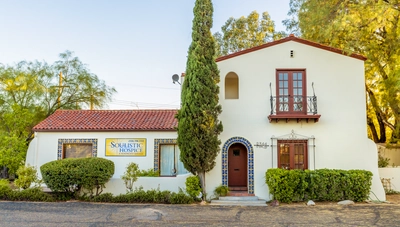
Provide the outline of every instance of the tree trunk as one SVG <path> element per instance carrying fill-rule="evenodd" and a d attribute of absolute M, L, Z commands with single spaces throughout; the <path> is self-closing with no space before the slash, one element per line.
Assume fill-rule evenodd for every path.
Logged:
<path fill-rule="evenodd" d="M 369 117 L 367 117 L 367 124 L 369 127 L 371 131 L 373 139 L 374 142 L 377 143 L 379 142 L 379 139 L 378 134 L 372 119 Z"/>
<path fill-rule="evenodd" d="M 386 141 L 386 128 L 384 122 L 384 120 L 382 116 L 381 112 L 375 111 L 379 126 L 380 136 L 379 141 L 377 142 L 381 143 L 385 143 Z"/>
<path fill-rule="evenodd" d="M 198 175 L 199 176 L 202 190 L 202 200 L 205 201 L 206 201 L 206 189 L 205 176 L 205 172 L 203 171 L 201 172 L 199 172 Z"/>
<path fill-rule="evenodd" d="M 3 168 L 1 172 L 1 178 L 8 179 L 9 177 L 8 172 L 8 168 L 5 166 L 3 166 Z"/>
<path fill-rule="evenodd" d="M 370 90 L 366 84 L 366 90 L 371 102 L 370 102 L 374 111 L 378 122 L 379 128 L 379 132 L 380 136 L 376 142 L 385 143 L 386 141 L 386 130 L 385 123 L 384 123 L 386 120 L 375 97 L 375 95 L 371 89 Z M 370 125 L 368 121 L 367 123 L 369 125 Z"/>

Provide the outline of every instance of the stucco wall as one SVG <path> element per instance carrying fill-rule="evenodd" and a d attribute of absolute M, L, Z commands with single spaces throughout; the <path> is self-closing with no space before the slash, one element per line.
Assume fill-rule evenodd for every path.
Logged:
<path fill-rule="evenodd" d="M 400 148 L 398 147 L 390 148 L 386 148 L 386 146 L 384 145 L 379 144 L 377 145 L 379 154 L 384 158 L 389 158 L 389 166 L 400 166 Z"/>
<path fill-rule="evenodd" d="M 255 147 L 255 142 L 266 142 L 271 146 L 271 138 L 289 134 L 293 131 L 297 134 L 315 138 L 315 155 L 313 147 L 308 146 L 309 158 L 309 169 L 331 168 L 336 169 L 365 169 L 374 172 L 373 191 L 383 200 L 385 195 L 379 180 L 377 164 L 377 153 L 375 145 L 367 138 L 365 104 L 364 61 L 295 42 L 290 41 L 285 43 L 218 62 L 221 77 L 220 88 L 220 101 L 223 111 L 220 118 L 224 126 L 224 130 L 220 137 L 223 145 L 228 139 L 237 136 L 245 138 L 254 146 L 254 193 L 258 196 L 267 200 L 271 199 L 265 181 L 265 173 L 268 168 L 277 168 L 277 161 L 276 146 L 265 149 Z M 313 91 L 311 84 L 314 83 L 315 93 L 318 99 L 318 113 L 321 117 L 318 123 L 302 121 L 298 123 L 294 120 L 287 122 L 270 123 L 268 119 L 271 110 L 270 105 L 270 94 L 276 97 L 276 69 L 306 69 L 307 95 L 312 97 Z M 235 72 L 239 78 L 239 99 L 235 100 L 224 99 L 225 77 L 229 72 Z M 208 190 L 212 190 L 222 182 L 221 165 L 217 165 L 207 176 Z M 217 163 L 221 163 L 222 158 L 220 154 L 217 159 Z M 290 58 L 290 50 L 294 50 L 294 57 Z M 268 85 L 272 84 L 272 92 Z"/>
<path fill-rule="evenodd" d="M 387 167 L 389 168 L 379 168 L 379 174 L 380 178 L 384 180 L 388 184 L 387 187 L 388 190 L 393 190 L 399 192 L 400 190 L 400 169 L 399 167 L 395 168 Z"/>
<path fill-rule="evenodd" d="M 120 178 L 125 171 L 128 163 L 133 162 L 137 163 L 140 169 L 144 169 L 146 170 L 154 167 L 154 139 L 176 139 L 177 135 L 176 132 L 164 132 L 159 132 L 44 132 L 36 133 L 34 140 L 30 144 L 27 155 L 26 162 L 31 165 L 37 167 L 39 173 L 39 177 L 41 177 L 40 170 L 40 166 L 46 163 L 57 159 L 58 143 L 58 139 L 98 139 L 98 146 L 97 157 L 106 158 L 113 161 L 115 165 L 115 172 L 111 180 L 106 186 L 105 192 L 110 192 L 115 194 L 124 193 L 126 192 L 125 186 Z M 146 138 L 146 157 L 109 156 L 105 156 L 105 142 L 106 138 Z M 186 178 L 191 174 L 187 174 L 174 177 L 147 177 L 141 178 L 133 185 L 137 187 L 143 186 L 144 190 L 160 188 L 162 190 L 179 191 L 179 187 L 184 188 Z"/>

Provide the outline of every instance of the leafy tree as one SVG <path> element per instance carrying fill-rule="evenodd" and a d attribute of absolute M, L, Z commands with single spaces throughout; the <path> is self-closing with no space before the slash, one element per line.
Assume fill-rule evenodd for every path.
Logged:
<path fill-rule="evenodd" d="M 216 42 L 216 49 L 217 56 L 222 56 L 242 50 L 261 45 L 267 42 L 274 40 L 279 39 L 285 36 L 284 32 L 275 32 L 275 26 L 274 21 L 272 21 L 268 12 L 263 12 L 261 19 L 259 14 L 255 11 L 253 11 L 246 17 L 243 16 L 237 19 L 232 17 L 227 20 L 225 24 L 221 28 L 221 32 L 214 33 L 214 38 Z"/>
<path fill-rule="evenodd" d="M 108 86 L 94 74 L 90 72 L 86 65 L 81 62 L 78 58 L 73 56 L 73 52 L 67 51 L 60 54 L 60 60 L 49 66 L 46 62 L 27 62 L 23 61 L 14 66 L 0 66 L 0 103 L 3 103 L 2 109 L 8 109 L 15 104 L 22 106 L 20 107 L 31 109 L 40 115 L 41 120 L 51 114 L 58 109 L 78 109 L 102 107 L 111 99 L 112 95 L 116 92 L 115 88 Z"/>
<path fill-rule="evenodd" d="M 219 83 L 219 73 L 215 60 L 215 45 L 210 30 L 212 26 L 212 22 L 213 8 L 211 0 L 196 0 L 194 8 L 194 16 L 192 30 L 192 42 L 189 48 L 186 69 L 186 75 L 182 87 L 181 108 L 176 116 L 178 120 L 178 143 L 181 153 L 181 160 L 188 171 L 200 177 L 203 199 L 206 199 L 205 173 L 211 170 L 215 165 L 215 159 L 220 150 L 219 145 L 221 143 L 217 136 L 222 132 L 222 124 L 218 119 L 218 115 L 222 112 L 221 107 L 218 103 Z"/>
<path fill-rule="evenodd" d="M 59 106 L 64 109 L 75 109 L 88 108 L 92 109 L 96 107 L 104 107 L 107 101 L 111 100 L 112 95 L 116 92 L 115 88 L 107 86 L 104 81 L 100 80 L 95 74 L 91 73 L 87 67 L 76 57 L 74 57 L 73 52 L 67 51 L 60 54 L 61 60 L 55 63 L 54 68 L 57 72 L 62 72 L 65 87 L 61 87 L 61 94 Z M 52 108 L 50 108 L 50 112 L 54 112 L 56 108 L 53 102 Z"/>
<path fill-rule="evenodd" d="M 72 52 L 68 51 L 60 54 L 60 60 L 51 65 L 44 62 L 30 62 L 22 61 L 13 66 L 0 65 L 0 166 L 5 166 L 9 169 L 11 173 L 14 173 L 25 158 L 29 141 L 33 138 L 32 127 L 53 113 L 58 109 L 72 109 L 95 108 L 104 106 L 111 97 L 116 91 L 113 87 L 108 86 L 94 74 L 76 57 L 74 57 Z"/>
<path fill-rule="evenodd" d="M 28 146 L 27 138 L 30 132 L 30 128 L 33 127 L 32 122 L 34 115 L 28 110 L 17 105 L 13 105 L 11 111 L 4 113 L 0 116 L 0 120 L 2 123 L 0 127 L 0 166 L 8 167 L 8 173 L 15 173 L 19 167 L 25 159 Z"/>
<path fill-rule="evenodd" d="M 354 52 L 361 53 L 369 59 L 365 62 L 366 92 L 368 97 L 367 106 L 367 117 L 370 135 L 375 142 L 387 142 L 386 131 L 391 133 L 389 142 L 400 142 L 400 57 L 400 28 L 400 5 L 398 1 L 378 0 L 374 1 L 330 0 L 326 1 L 310 0 L 291 0 L 291 9 L 288 15 L 293 17 L 284 22 L 288 29 L 300 31 L 303 38 L 311 40 L 342 49 L 349 53 Z"/>

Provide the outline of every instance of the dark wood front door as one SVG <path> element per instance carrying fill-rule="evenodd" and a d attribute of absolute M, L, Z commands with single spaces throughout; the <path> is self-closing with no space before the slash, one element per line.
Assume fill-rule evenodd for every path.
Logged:
<path fill-rule="evenodd" d="M 231 187 L 247 187 L 247 150 L 245 146 L 241 144 L 234 144 L 232 145 L 231 145 L 228 151 L 228 186 Z"/>

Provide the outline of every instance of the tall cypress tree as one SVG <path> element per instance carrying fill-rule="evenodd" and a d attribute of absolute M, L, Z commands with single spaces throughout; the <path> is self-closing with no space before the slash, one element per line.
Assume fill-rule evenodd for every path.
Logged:
<path fill-rule="evenodd" d="M 206 196 L 205 177 L 205 173 L 213 169 L 216 163 L 215 160 L 220 150 L 221 142 L 217 136 L 223 131 L 222 123 L 218 120 L 218 116 L 222 111 L 218 101 L 219 88 L 218 84 L 220 80 L 219 75 L 219 71 L 215 61 L 215 44 L 210 30 L 213 22 L 213 8 L 211 0 L 196 0 L 194 10 L 194 16 L 192 30 L 192 42 L 189 48 L 186 69 L 186 73 L 184 82 L 182 86 L 181 103 L 181 108 L 176 116 L 178 120 L 178 143 L 181 153 L 181 160 L 188 171 L 195 175 L 199 175 L 203 193 L 203 200 Z"/>

